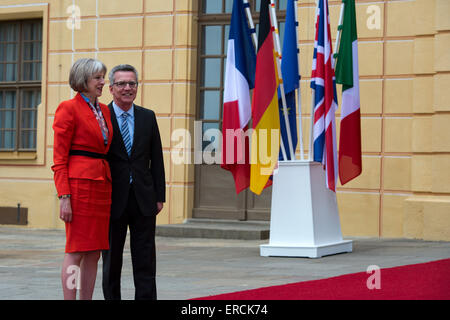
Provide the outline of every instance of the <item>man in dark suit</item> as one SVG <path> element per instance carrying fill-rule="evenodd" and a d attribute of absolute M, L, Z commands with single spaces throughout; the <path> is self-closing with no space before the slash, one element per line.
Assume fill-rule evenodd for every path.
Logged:
<path fill-rule="evenodd" d="M 110 249 L 103 251 L 103 292 L 106 300 L 116 300 L 121 299 L 121 273 L 123 257 L 123 251 L 128 226 L 130 230 L 130 242 L 135 290 L 135 299 L 151 299 L 156 300 L 156 283 L 155 279 L 156 271 L 155 231 L 156 215 L 162 210 L 165 199 L 165 175 L 161 141 L 158 127 L 154 111 L 135 105 L 133 102 L 137 94 L 138 78 L 136 69 L 130 65 L 118 65 L 112 69 L 109 75 L 110 83 L 110 89 L 113 99 L 109 106 L 113 128 L 113 139 L 107 156 L 111 171 L 112 181 L 112 199 L 109 241 Z"/>

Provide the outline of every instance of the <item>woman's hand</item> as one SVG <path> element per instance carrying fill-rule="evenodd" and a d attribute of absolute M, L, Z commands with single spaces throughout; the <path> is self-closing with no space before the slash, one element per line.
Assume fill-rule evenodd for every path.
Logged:
<path fill-rule="evenodd" d="M 163 202 L 157 202 L 157 211 L 156 215 L 157 214 L 162 210 L 164 205 Z"/>
<path fill-rule="evenodd" d="M 60 219 L 67 223 L 70 223 L 72 220 L 72 212 L 70 198 L 64 198 L 60 199 Z"/>

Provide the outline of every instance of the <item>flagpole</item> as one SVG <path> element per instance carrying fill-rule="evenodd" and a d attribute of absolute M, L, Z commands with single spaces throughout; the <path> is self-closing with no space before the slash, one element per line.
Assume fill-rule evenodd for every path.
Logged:
<path fill-rule="evenodd" d="M 249 0 L 242 0 L 243 2 L 251 32 L 252 39 L 255 47 L 256 52 L 258 49 L 258 43 L 256 33 L 256 29 L 255 29 L 250 9 L 250 5 L 248 1 Z M 286 151 L 284 145 L 282 137 L 280 140 L 280 146 L 282 153 L 284 159 L 287 159 Z"/>
<path fill-rule="evenodd" d="M 315 96 L 315 90 L 313 89 L 311 89 L 311 111 L 310 130 L 309 149 L 308 160 L 311 161 L 313 160 L 313 134 L 314 120 L 314 116 Z"/>
<path fill-rule="evenodd" d="M 248 1 L 249 0 L 243 0 L 243 2 L 244 6 L 251 32 L 251 34 L 254 46 L 255 46 L 255 50 L 257 51 L 258 47 L 258 43 L 256 34 L 256 30 L 254 25 L 250 9 L 250 5 Z"/>
<path fill-rule="evenodd" d="M 333 54 L 332 65 L 333 70 L 335 66 L 335 58 L 337 58 L 338 54 L 338 47 L 340 43 L 340 39 L 342 27 L 344 10 L 345 5 L 345 1 L 343 0 L 341 4 L 340 16 L 338 25 L 336 38 L 335 45 L 335 53 Z"/>
<path fill-rule="evenodd" d="M 338 56 L 338 49 L 340 42 L 341 31 L 342 29 L 343 16 L 345 4 L 345 0 L 342 0 L 340 14 L 340 16 L 337 29 L 337 33 L 335 42 L 335 46 L 334 50 L 335 50 L 334 54 L 332 56 L 332 67 L 334 70 L 335 66 L 335 60 Z M 312 106 L 312 110 L 314 110 L 314 103 Z M 312 130 L 311 133 L 313 132 Z"/>
<path fill-rule="evenodd" d="M 308 159 L 309 161 L 313 161 L 313 144 L 314 136 L 313 138 L 314 118 L 315 97 L 315 90 L 311 88 L 311 103 L 310 126 L 309 147 Z M 315 14 L 314 19 L 315 22 L 317 18 L 318 2 L 321 0 L 316 0 L 315 3 L 316 10 Z M 313 81 L 313 79 L 310 80 Z"/>
<path fill-rule="evenodd" d="M 293 145 L 292 141 L 290 125 L 288 117 L 284 88 L 282 75 L 281 70 L 281 52 L 279 36 L 279 32 L 277 27 L 277 23 L 274 0 L 270 0 L 270 5 L 271 25 L 274 30 L 273 34 L 275 34 L 275 41 L 274 45 L 277 57 L 276 62 L 277 60 L 277 69 L 279 82 L 280 92 L 282 100 L 283 112 L 286 128 L 288 140 L 288 144 L 291 156 L 291 161 L 295 161 L 295 150 L 293 150 Z M 282 152 L 284 148 L 283 140 L 280 136 L 280 143 L 282 147 Z M 284 151 L 283 156 L 284 160 L 287 160 L 287 158 Z"/>
<path fill-rule="evenodd" d="M 299 79 L 298 98 L 298 106 L 299 132 L 300 152 L 300 156 L 301 160 L 304 160 L 303 136 L 302 129 L 301 98 L 300 77 L 300 51 L 298 41 L 298 31 L 299 27 L 298 16 L 298 0 L 294 0 L 294 8 L 296 31 L 296 37 L 297 55 L 298 61 Z"/>

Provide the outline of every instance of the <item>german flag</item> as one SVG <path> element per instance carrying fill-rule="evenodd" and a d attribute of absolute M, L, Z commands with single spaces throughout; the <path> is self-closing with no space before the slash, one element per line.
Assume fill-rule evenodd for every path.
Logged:
<path fill-rule="evenodd" d="M 270 186 L 273 181 L 269 180 L 277 163 L 279 154 L 280 144 L 280 126 L 278 106 L 278 77 L 275 51 L 269 12 L 269 0 L 261 0 L 261 7 L 259 25 L 258 46 L 255 77 L 255 87 L 253 92 L 252 111 L 252 121 L 253 131 L 252 135 L 250 188 L 252 192 L 259 195 L 265 187 Z"/>

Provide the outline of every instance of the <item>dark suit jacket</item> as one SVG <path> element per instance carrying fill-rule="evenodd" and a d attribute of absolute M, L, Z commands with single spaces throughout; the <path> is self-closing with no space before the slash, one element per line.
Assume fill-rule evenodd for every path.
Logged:
<path fill-rule="evenodd" d="M 165 202 L 165 174 L 161 140 L 156 118 L 155 113 L 151 110 L 134 105 L 134 109 L 135 125 L 133 143 L 130 158 L 127 154 L 113 107 L 111 102 L 108 106 L 110 110 L 111 118 L 114 132 L 113 139 L 108 154 L 108 160 L 111 169 L 112 183 L 112 194 L 111 219 L 117 219 L 122 215 L 126 207 L 128 199 L 130 184 L 129 182 L 131 173 L 136 198 L 141 212 L 144 216 L 156 215 L 157 208 L 155 202 Z"/>

